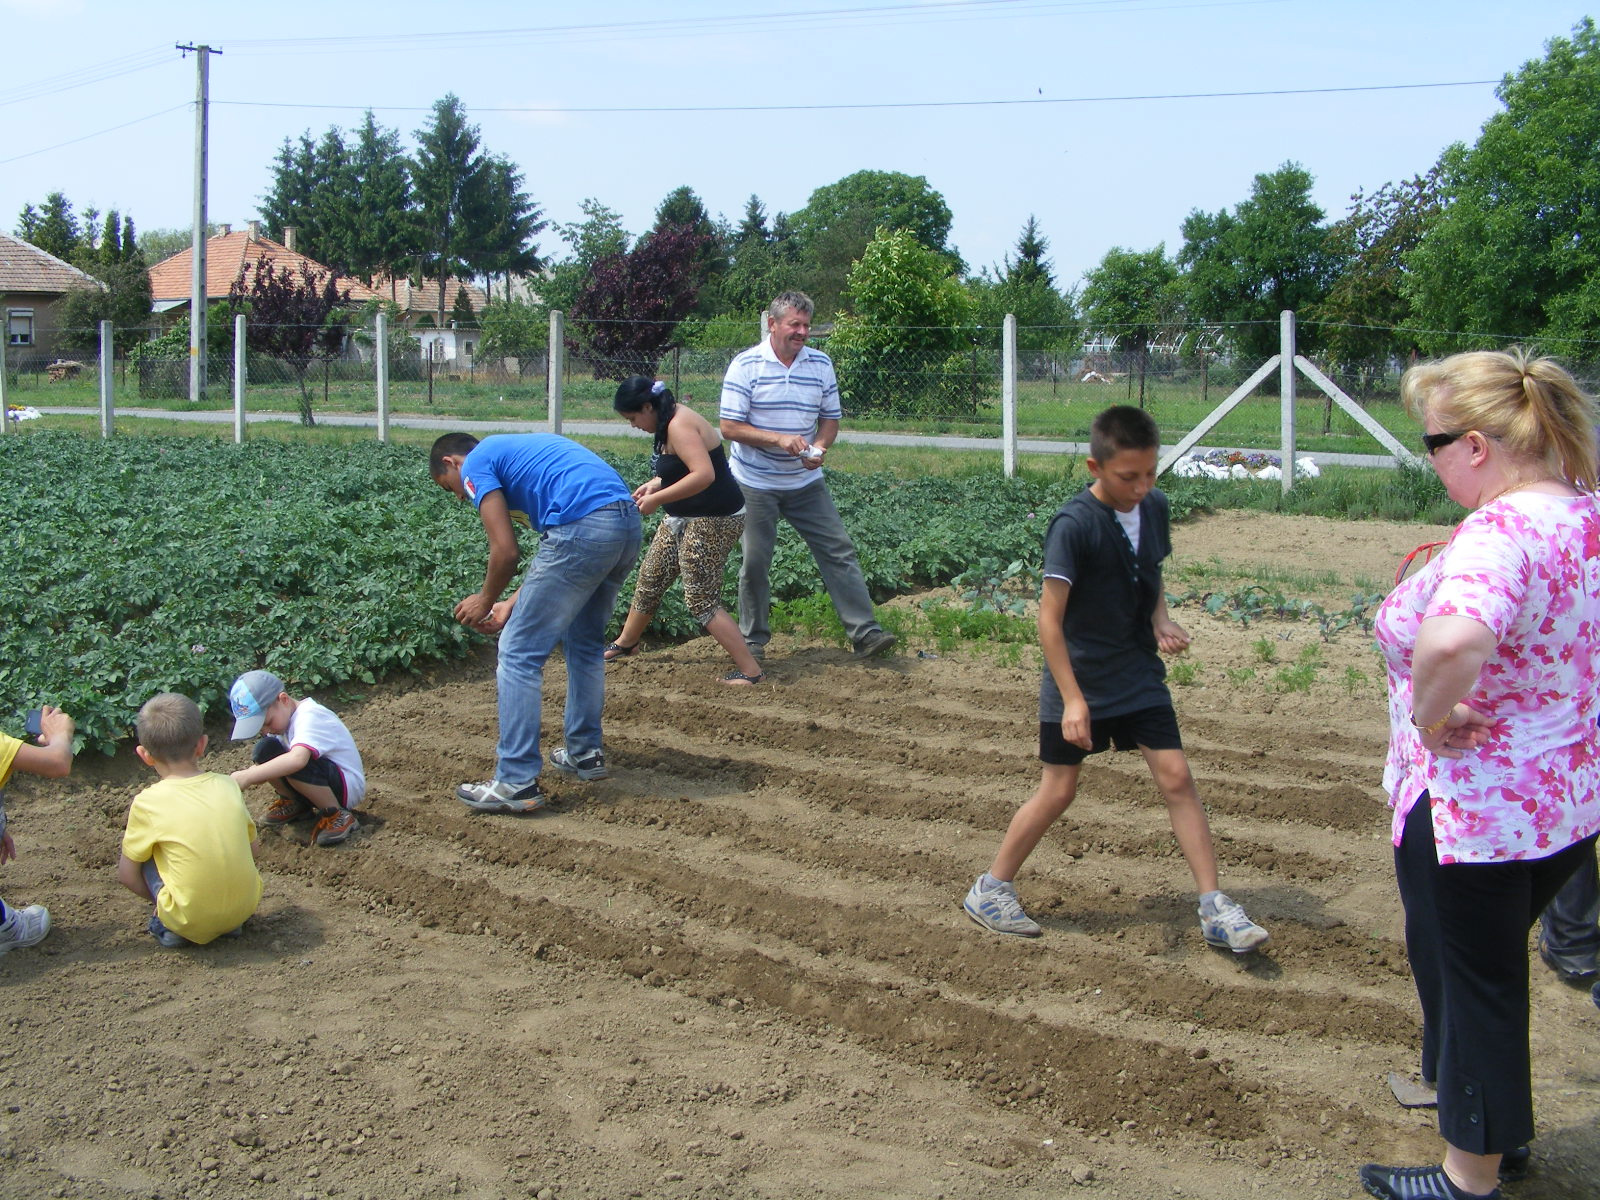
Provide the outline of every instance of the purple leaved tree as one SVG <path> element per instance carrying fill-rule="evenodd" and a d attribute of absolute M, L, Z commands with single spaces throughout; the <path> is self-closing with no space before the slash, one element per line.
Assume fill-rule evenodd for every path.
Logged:
<path fill-rule="evenodd" d="M 662 357 L 678 344 L 678 323 L 694 309 L 703 279 L 701 252 L 709 238 L 687 225 L 667 225 L 644 236 L 632 250 L 596 260 L 569 314 L 567 345 L 570 352 L 590 366 L 595 378 L 621 380 L 633 375 L 653 376 Z"/>
<path fill-rule="evenodd" d="M 303 425 L 315 425 L 306 375 L 312 362 L 335 359 L 344 349 L 352 316 L 349 286 L 341 287 L 337 273 L 317 271 L 303 258 L 296 273 L 287 264 L 279 267 L 264 255 L 253 263 L 245 262 L 229 291 L 229 308 L 235 313 L 246 313 L 246 345 L 251 352 L 278 360 L 293 372 L 300 391 L 300 414 Z"/>

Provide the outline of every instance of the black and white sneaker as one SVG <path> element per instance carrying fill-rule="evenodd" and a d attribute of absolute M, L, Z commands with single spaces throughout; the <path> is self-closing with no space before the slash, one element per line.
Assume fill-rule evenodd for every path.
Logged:
<path fill-rule="evenodd" d="M 552 749 L 549 758 L 550 764 L 563 773 L 577 778 L 582 781 L 593 781 L 607 778 L 609 773 L 603 752 L 598 749 L 582 757 L 573 757 L 563 746 Z"/>

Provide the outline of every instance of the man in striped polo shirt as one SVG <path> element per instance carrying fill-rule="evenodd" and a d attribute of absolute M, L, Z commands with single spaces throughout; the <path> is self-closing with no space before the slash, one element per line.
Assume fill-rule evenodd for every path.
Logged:
<path fill-rule="evenodd" d="M 720 406 L 720 430 L 733 444 L 730 467 L 744 494 L 746 507 L 739 589 L 739 622 L 742 635 L 755 656 L 761 660 L 770 637 L 770 569 L 780 516 L 806 541 L 858 659 L 889 651 L 897 639 L 877 623 L 852 541 L 842 523 L 822 474 L 823 457 L 837 436 L 841 414 L 837 381 L 829 356 L 807 345 L 814 306 L 809 297 L 800 292 L 784 292 L 774 299 L 767 312 L 769 337 L 734 359 L 725 375 Z"/>

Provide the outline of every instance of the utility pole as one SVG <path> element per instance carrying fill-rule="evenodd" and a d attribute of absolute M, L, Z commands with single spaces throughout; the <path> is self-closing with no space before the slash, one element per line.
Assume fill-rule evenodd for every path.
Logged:
<path fill-rule="evenodd" d="M 194 52 L 197 57 L 195 163 L 190 330 L 190 403 L 195 404 L 204 399 L 207 377 L 206 347 L 207 343 L 206 246 L 208 167 L 209 55 L 222 52 L 205 45 L 179 45 L 175 47 L 183 52 Z"/>

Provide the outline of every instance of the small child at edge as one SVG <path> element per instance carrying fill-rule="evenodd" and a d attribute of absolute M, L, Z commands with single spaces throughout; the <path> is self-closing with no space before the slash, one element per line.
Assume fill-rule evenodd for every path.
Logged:
<path fill-rule="evenodd" d="M 1109 749 L 1140 749 L 1168 809 L 1172 829 L 1196 883 L 1202 936 L 1207 943 L 1243 954 L 1259 948 L 1270 936 L 1218 887 L 1216 861 L 1207 818 L 1183 750 L 1160 652 L 1177 653 L 1189 646 L 1189 635 L 1167 615 L 1160 563 L 1171 551 L 1168 503 L 1155 485 L 1160 433 L 1148 412 L 1129 406 L 1113 406 L 1094 418 L 1086 466 L 1095 481 L 1058 510 L 1046 535 L 1038 631 L 1046 666 L 1041 684 L 1039 740 L 1043 774 L 1038 788 L 1013 819 L 989 870 L 974 882 L 962 905 L 972 920 L 995 932 L 1032 937 L 1043 931 L 1020 906 L 1013 880 L 1029 854 L 1073 802 L 1084 757 Z"/>
<path fill-rule="evenodd" d="M 233 772 L 232 779 L 242 788 L 269 782 L 278 796 L 261 817 L 263 826 L 280 826 L 315 815 L 319 818 L 311 835 L 313 845 L 328 846 L 343 842 L 360 826 L 352 810 L 360 806 L 367 790 L 362 759 L 347 726 L 331 710 L 309 698 L 296 699 L 286 692 L 278 676 L 257 669 L 241 675 L 230 688 L 230 705 L 236 719 L 231 739 L 244 740 L 264 732 L 253 748 L 253 766 Z"/>
<path fill-rule="evenodd" d="M 190 698 L 165 692 L 148 700 L 136 716 L 137 756 L 161 778 L 138 794 L 130 807 L 117 874 L 122 885 L 154 906 L 147 929 L 164 948 L 208 943 L 223 935 L 238 936 L 259 903 L 264 885 L 255 864 L 256 832 L 237 785 L 225 775 L 203 770 L 199 762 L 208 744 L 199 708 Z"/>

